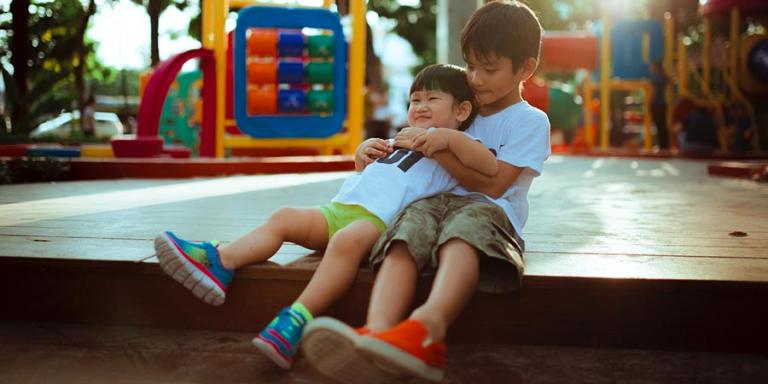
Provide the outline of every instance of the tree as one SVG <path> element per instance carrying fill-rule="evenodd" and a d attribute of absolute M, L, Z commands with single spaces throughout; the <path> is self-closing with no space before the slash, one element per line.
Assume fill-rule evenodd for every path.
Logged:
<path fill-rule="evenodd" d="M 10 45 L 12 54 L 10 60 L 14 70 L 14 75 L 12 83 L 3 78 L 9 95 L 14 94 L 9 90 L 14 90 L 15 96 L 20 99 L 25 99 L 29 91 L 28 83 L 29 61 L 31 48 L 29 38 L 29 12 L 30 0 L 13 0 L 10 5 L 10 9 L 12 17 L 11 26 L 11 43 Z M 29 111 L 25 104 L 13 105 L 11 112 L 11 120 L 14 121 L 25 119 Z"/>
<path fill-rule="evenodd" d="M 421 60 L 422 64 L 413 69 L 415 73 L 428 65 L 436 62 L 436 21 L 437 7 L 436 0 L 422 0 L 420 6 L 416 7 L 400 5 L 397 0 L 381 0 L 369 2 L 369 9 L 386 18 L 396 20 L 395 33 L 407 40 L 412 46 L 413 50 Z"/>
<path fill-rule="evenodd" d="M 14 0 L 10 5 L 12 20 L 0 20 L 0 30 L 10 31 L 7 35 L 0 35 L 0 69 L 6 89 L 6 109 L 11 118 L 13 135 L 26 135 L 39 121 L 62 110 L 80 106 L 78 102 L 84 93 L 86 76 L 95 66 L 92 59 L 93 43 L 85 40 L 84 36 L 90 17 L 95 11 L 95 4 L 90 0 L 85 10 L 80 0 L 66 0 L 44 1 Z M 78 26 L 72 34 L 72 25 Z M 11 63 L 10 70 L 5 63 Z"/>
<path fill-rule="evenodd" d="M 161 14 L 170 6 L 174 6 L 181 10 L 185 9 L 190 4 L 190 0 L 131 0 L 135 3 L 145 7 L 150 18 L 151 42 L 150 66 L 153 67 L 159 63 L 159 20 Z"/>
<path fill-rule="evenodd" d="M 87 30 L 90 19 L 95 14 L 96 10 L 95 0 L 89 0 L 85 10 L 84 10 L 74 37 L 77 47 L 77 58 L 74 63 L 74 78 L 76 95 L 78 95 L 78 106 L 81 113 L 80 116 L 85 117 L 84 110 L 87 98 L 84 76 L 85 70 L 87 63 L 87 57 L 91 50 L 92 45 L 87 44 L 85 40 L 85 34 Z"/>

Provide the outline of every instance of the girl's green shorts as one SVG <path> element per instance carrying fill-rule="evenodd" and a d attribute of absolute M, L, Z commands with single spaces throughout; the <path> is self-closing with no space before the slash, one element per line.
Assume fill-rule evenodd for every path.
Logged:
<path fill-rule="evenodd" d="M 328 224 L 329 240 L 337 232 L 353 222 L 359 220 L 367 220 L 373 223 L 378 228 L 380 232 L 384 233 L 387 229 L 386 225 L 380 218 L 369 211 L 365 208 L 359 205 L 352 205 L 334 202 L 318 206 L 319 210 L 320 209 Z"/>

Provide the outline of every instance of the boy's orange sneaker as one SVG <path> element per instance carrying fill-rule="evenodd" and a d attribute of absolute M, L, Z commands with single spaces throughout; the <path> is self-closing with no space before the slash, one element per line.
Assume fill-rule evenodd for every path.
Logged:
<path fill-rule="evenodd" d="M 356 346 L 358 340 L 365 335 L 370 334 L 370 330 L 365 327 L 354 329 L 340 321 L 329 317 L 320 317 L 311 322 L 304 331 L 301 347 L 302 352 L 308 363 L 321 373 L 339 383 L 352 384 L 386 384 L 397 382 L 397 378 L 371 363 L 357 351 Z"/>
<path fill-rule="evenodd" d="M 357 344 L 358 350 L 375 363 L 400 374 L 404 374 L 435 382 L 441 381 L 444 375 L 445 358 L 447 347 L 443 342 L 425 344 L 429 336 L 426 328 L 421 322 L 414 320 L 405 320 L 389 330 L 379 333 L 360 337 Z"/>

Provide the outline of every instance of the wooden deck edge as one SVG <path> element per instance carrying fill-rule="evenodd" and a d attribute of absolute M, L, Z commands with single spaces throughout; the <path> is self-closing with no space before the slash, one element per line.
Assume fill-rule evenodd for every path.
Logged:
<path fill-rule="evenodd" d="M 530 276 L 521 290 L 507 294 L 477 293 L 451 331 L 450 341 L 457 342 L 696 350 L 728 352 L 764 352 L 768 339 L 764 329 L 768 316 L 764 300 L 768 295 L 768 283 L 740 282 L 619 279 Z M 211 307 L 197 300 L 180 285 L 164 275 L 154 263 L 4 258 L 0 261 L 0 286 L 6 294 L 6 308 L 0 316 L 3 320 L 47 321 L 192 329 L 209 329 L 256 332 L 268 322 L 277 311 L 297 297 L 313 273 L 313 269 L 307 266 L 281 267 L 273 265 L 250 266 L 239 272 L 229 291 L 227 302 L 219 307 Z M 327 313 L 355 325 L 362 324 L 372 283 L 371 273 L 363 269 L 352 290 Z M 425 280 L 419 285 L 417 302 L 426 298 L 430 282 Z"/>
<path fill-rule="evenodd" d="M 341 155 L 331 156 L 301 156 L 246 158 L 218 159 L 198 158 L 194 159 L 150 158 L 128 159 L 108 159 L 76 158 L 68 161 L 69 167 L 66 178 L 70 180 L 114 179 L 119 178 L 179 178 L 263 174 L 349 171 L 354 170 L 354 161 L 352 156 Z"/>
<path fill-rule="evenodd" d="M 753 176 L 761 174 L 765 170 L 768 165 L 768 161 L 764 162 L 748 162 L 729 161 L 725 162 L 718 162 L 710 163 L 707 168 L 709 176 L 718 176 L 738 178 L 752 178 Z"/>

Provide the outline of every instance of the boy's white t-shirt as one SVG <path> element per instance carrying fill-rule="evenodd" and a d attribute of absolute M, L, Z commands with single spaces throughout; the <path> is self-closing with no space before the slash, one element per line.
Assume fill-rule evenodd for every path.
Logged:
<path fill-rule="evenodd" d="M 389 227 L 397 213 L 414 201 L 440 193 L 449 191 L 458 185 L 457 181 L 434 160 L 426 157 L 422 153 L 400 148 L 389 155 L 370 164 L 360 173 L 355 173 L 347 178 L 332 201 L 347 204 L 354 204 L 362 206 L 378 217 Z"/>
<path fill-rule="evenodd" d="M 518 235 L 522 240 L 522 230 L 527 220 L 529 207 L 527 196 L 532 180 L 541 174 L 544 161 L 548 158 L 551 152 L 550 143 L 550 125 L 547 115 L 542 111 L 532 106 L 525 101 L 521 101 L 489 116 L 482 116 L 478 115 L 472 125 L 467 129 L 466 133 L 476 138 L 493 151 L 499 160 L 524 169 L 515 181 L 499 199 L 493 199 L 483 194 L 470 192 L 460 186 L 453 189 L 451 193 L 490 201 L 502 207 Z"/>

